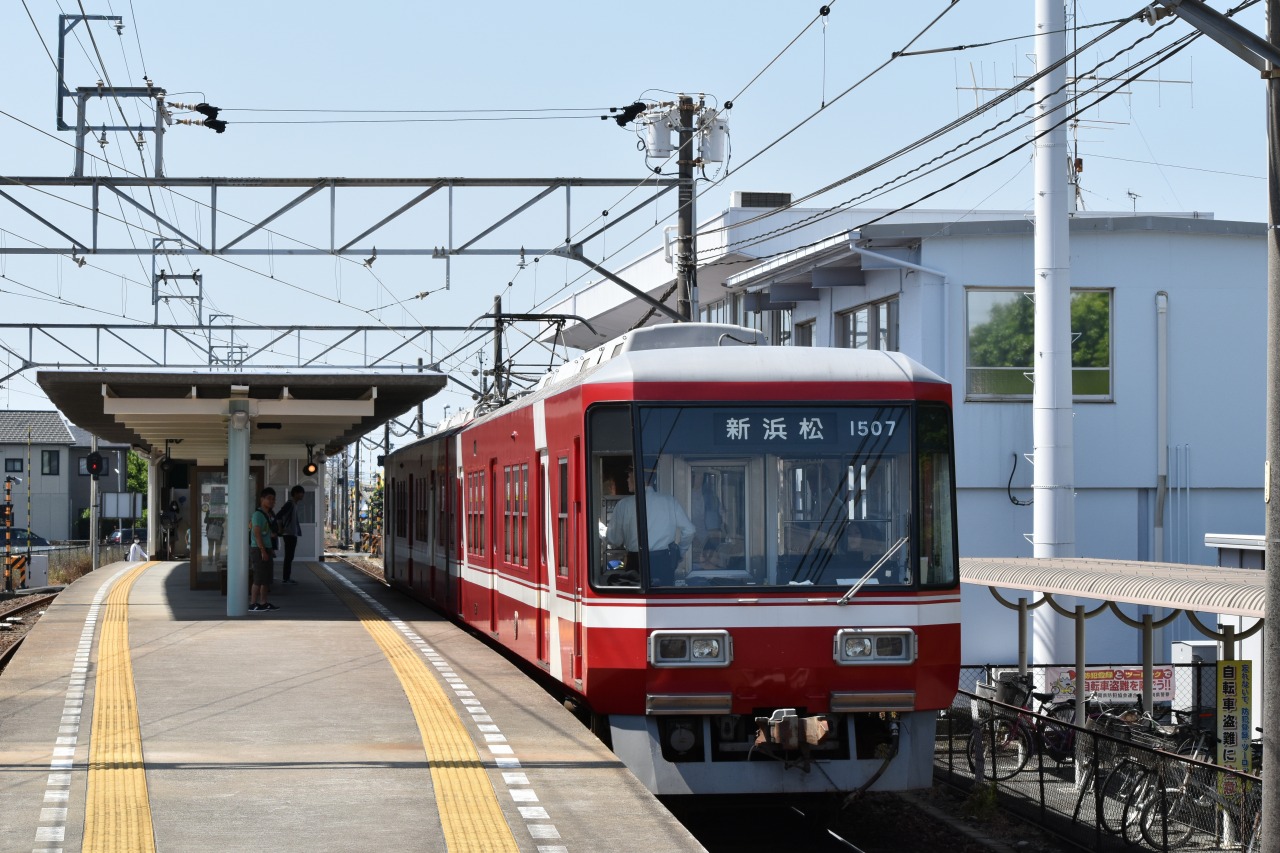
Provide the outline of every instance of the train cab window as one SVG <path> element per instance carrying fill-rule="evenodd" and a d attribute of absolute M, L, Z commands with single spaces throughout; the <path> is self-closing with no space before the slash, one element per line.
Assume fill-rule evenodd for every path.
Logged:
<path fill-rule="evenodd" d="M 608 588 L 627 587 L 635 589 L 641 582 L 641 568 L 638 550 L 629 552 L 624 541 L 618 540 L 610 542 L 608 536 L 611 523 L 617 531 L 615 516 L 624 501 L 634 504 L 633 484 L 634 475 L 631 409 L 625 405 L 604 405 L 591 408 L 588 419 L 588 439 L 590 451 L 589 495 L 594 545 L 589 548 L 591 564 L 591 581 L 594 586 Z M 623 509 L 635 518 L 636 508 Z"/>
<path fill-rule="evenodd" d="M 635 457 L 644 470 L 657 472 L 658 490 L 643 490 L 638 502 L 651 534 L 643 582 L 652 591 L 679 591 L 691 586 L 796 589 L 905 588 L 922 581 L 916 570 L 913 519 L 916 510 L 913 419 L 910 405 L 796 404 L 638 405 Z M 934 478 L 929 502 L 936 525 L 950 517 L 954 502 L 941 502 L 942 493 L 950 494 L 950 479 L 939 485 Z M 951 468 L 945 444 L 933 450 L 930 472 Z M 665 576 L 653 567 L 665 559 L 676 562 L 674 572 Z M 927 539 L 930 549 L 940 546 L 940 526 Z M 673 531 L 677 547 L 667 544 Z M 933 553 L 926 568 L 933 573 Z"/>

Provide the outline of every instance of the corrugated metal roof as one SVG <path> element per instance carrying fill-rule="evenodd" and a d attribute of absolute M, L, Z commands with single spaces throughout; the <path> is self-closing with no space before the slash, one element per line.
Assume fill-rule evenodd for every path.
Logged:
<path fill-rule="evenodd" d="M 1255 570 L 1132 561 L 1053 558 L 965 558 L 960 561 L 961 582 L 992 587 L 1040 591 L 1106 601 L 1261 618 L 1265 608 L 1265 572 Z"/>
<path fill-rule="evenodd" d="M 38 444 L 63 444 L 70 445 L 74 439 L 58 411 L 0 410 L 0 444 L 25 444 L 29 441 Z"/>

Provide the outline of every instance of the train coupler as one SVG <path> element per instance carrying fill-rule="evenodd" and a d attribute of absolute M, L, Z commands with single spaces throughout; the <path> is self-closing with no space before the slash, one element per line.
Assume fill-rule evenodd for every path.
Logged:
<path fill-rule="evenodd" d="M 828 717 L 824 715 L 800 717 L 794 708 L 775 709 L 769 717 L 756 717 L 757 733 L 754 746 L 783 760 L 790 766 L 799 767 L 807 772 L 809 768 L 811 748 L 826 743 L 831 733 Z M 799 752 L 798 760 L 793 756 Z M 779 750 L 784 755 L 776 755 Z"/>

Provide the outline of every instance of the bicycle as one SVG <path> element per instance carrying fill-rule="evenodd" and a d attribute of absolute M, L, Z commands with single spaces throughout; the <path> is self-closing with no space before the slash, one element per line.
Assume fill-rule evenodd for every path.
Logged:
<path fill-rule="evenodd" d="M 978 700 L 974 700 L 975 715 L 981 722 L 970 736 L 966 751 L 970 770 L 977 776 L 978 754 L 981 748 L 983 766 L 994 780 L 1005 780 L 1011 778 L 1023 769 L 1033 754 L 1042 753 L 1059 764 L 1074 760 L 1076 731 L 1070 724 L 1074 720 L 1076 699 L 1056 702 L 1059 692 L 1038 693 L 1033 690 L 1032 677 L 1028 674 L 1001 683 L 1000 687 L 1013 693 L 1006 697 L 1015 700 L 1005 703 L 1017 707 L 1016 713 L 989 705 L 994 711 L 986 720 Z M 978 695 L 995 701 L 998 686 L 979 684 Z M 1090 697 L 1085 701 L 1097 708 L 1097 703 Z M 1038 708 L 1032 708 L 1033 700 L 1040 703 Z"/>
<path fill-rule="evenodd" d="M 1184 787 L 1194 765 L 1173 757 L 1172 753 L 1196 761 L 1205 761 L 1214 736 L 1209 732 L 1195 729 L 1189 722 L 1190 715 L 1175 711 L 1185 722 L 1175 726 L 1161 726 L 1145 714 L 1137 719 L 1105 720 L 1099 730 L 1139 749 L 1128 749 L 1108 739 L 1117 751 L 1126 750 L 1104 780 L 1099 791 L 1098 821 L 1104 830 L 1122 836 L 1130 845 L 1139 843 L 1150 825 L 1149 806 L 1162 800 L 1161 792 Z"/>
<path fill-rule="evenodd" d="M 1212 833 L 1217 831 L 1217 816 L 1220 812 L 1229 818 L 1239 842 L 1247 831 L 1249 838 L 1244 850 L 1255 848 L 1261 816 L 1261 781 L 1232 774 L 1207 766 L 1209 754 L 1201 739 L 1191 757 L 1200 763 L 1186 763 L 1172 786 L 1162 787 L 1159 793 L 1150 797 L 1143 807 L 1139 819 L 1142 836 L 1152 847 L 1166 849 L 1185 845 L 1195 832 Z M 1219 775 L 1223 776 L 1223 784 L 1219 786 Z"/>

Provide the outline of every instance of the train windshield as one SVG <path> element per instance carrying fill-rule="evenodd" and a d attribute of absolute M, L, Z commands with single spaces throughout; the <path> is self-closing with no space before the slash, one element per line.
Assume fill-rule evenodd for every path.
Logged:
<path fill-rule="evenodd" d="M 815 587 L 845 590 L 861 582 L 861 590 L 955 584 L 950 418 L 942 405 L 788 405 L 636 406 L 633 429 L 629 410 L 617 406 L 610 443 L 634 432 L 634 446 L 627 455 L 604 453 L 599 467 L 605 479 L 600 528 L 603 548 L 596 575 L 597 583 L 687 591 L 688 587 L 747 586 L 794 590 Z M 868 572 L 904 538 L 904 543 L 869 576 Z"/>

